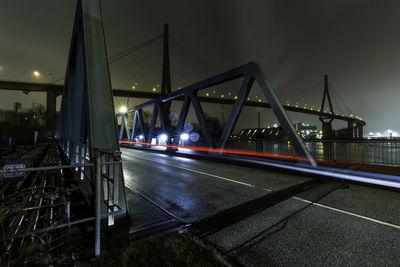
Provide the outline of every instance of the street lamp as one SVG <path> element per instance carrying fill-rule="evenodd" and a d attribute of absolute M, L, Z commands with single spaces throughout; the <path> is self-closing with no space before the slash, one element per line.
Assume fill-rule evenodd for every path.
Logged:
<path fill-rule="evenodd" d="M 180 136 L 180 139 L 183 141 L 187 141 L 189 138 L 189 134 L 185 132 L 186 133 L 182 133 Z"/>

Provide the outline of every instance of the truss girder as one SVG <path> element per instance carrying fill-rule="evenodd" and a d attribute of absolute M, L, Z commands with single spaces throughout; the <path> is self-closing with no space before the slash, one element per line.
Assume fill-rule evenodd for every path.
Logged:
<path fill-rule="evenodd" d="M 304 143 L 295 130 L 293 125 L 284 108 L 278 99 L 267 80 L 265 75 L 257 63 L 251 62 L 250 63 L 217 75 L 168 94 L 142 104 L 128 110 L 127 114 L 142 110 L 148 107 L 154 106 L 152 121 L 149 133 L 146 140 L 153 138 L 155 121 L 158 115 L 159 107 L 160 104 L 184 97 L 184 101 L 179 118 L 177 126 L 177 132 L 182 131 L 189 109 L 190 104 L 192 104 L 199 122 L 205 140 L 210 147 L 214 146 L 200 102 L 197 96 L 198 91 L 226 82 L 243 77 L 243 82 L 239 91 L 238 97 L 230 114 L 222 135 L 217 144 L 217 148 L 224 148 L 228 139 L 232 132 L 254 82 L 258 82 L 257 83 L 272 109 L 276 117 L 293 147 L 297 156 L 308 159 L 311 164 L 315 166 L 315 162 L 309 152 L 306 148 Z M 177 136 L 178 141 L 174 141 L 175 144 L 179 143 L 179 134 Z M 160 124 L 164 124 L 162 119 Z M 121 117 L 121 114 L 116 115 Z"/>

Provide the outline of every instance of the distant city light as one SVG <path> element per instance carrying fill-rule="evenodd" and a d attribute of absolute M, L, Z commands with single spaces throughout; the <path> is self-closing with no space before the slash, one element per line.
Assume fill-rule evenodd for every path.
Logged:
<path fill-rule="evenodd" d="M 153 88 L 152 91 L 155 92 L 156 92 L 156 88 Z"/>
<path fill-rule="evenodd" d="M 132 86 L 132 89 L 135 90 L 137 88 L 134 86 Z"/>
<path fill-rule="evenodd" d="M 239 97 L 235 96 L 234 99 L 237 99 Z"/>
<path fill-rule="evenodd" d="M 390 129 L 388 129 L 382 132 L 369 132 L 367 136 L 369 138 L 367 139 L 376 138 L 389 138 L 400 137 L 400 134 L 397 132 Z"/>
<path fill-rule="evenodd" d="M 40 75 L 40 72 L 35 70 L 33 73 L 33 74 L 37 79 Z"/>
<path fill-rule="evenodd" d="M 125 106 L 121 106 L 119 109 L 120 113 L 126 113 L 127 111 L 127 107 Z"/>

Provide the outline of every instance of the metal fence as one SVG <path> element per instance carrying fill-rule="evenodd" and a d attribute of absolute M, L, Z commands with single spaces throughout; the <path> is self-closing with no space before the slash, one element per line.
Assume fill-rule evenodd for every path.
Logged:
<path fill-rule="evenodd" d="M 306 146 L 314 159 L 320 159 L 355 163 L 370 164 L 399 167 L 400 165 L 400 140 L 391 140 L 387 140 L 337 141 L 306 141 Z M 278 155 L 285 155 L 294 156 L 295 154 L 290 142 L 281 140 L 268 141 L 262 140 L 253 140 L 249 141 L 232 141 L 228 143 L 227 148 L 240 150 L 253 151 Z"/>
<path fill-rule="evenodd" d="M 122 163 L 120 151 L 115 151 L 97 150 L 92 154 L 88 144 L 84 144 L 67 141 L 63 141 L 61 145 L 72 165 L 75 166 L 75 174 L 79 179 L 79 184 L 83 193 L 90 204 L 94 202 L 95 238 L 95 255 L 100 255 L 100 224 L 101 218 L 107 217 L 108 226 L 114 226 L 115 216 L 123 212 L 119 202 L 120 186 L 120 182 L 122 175 Z"/>

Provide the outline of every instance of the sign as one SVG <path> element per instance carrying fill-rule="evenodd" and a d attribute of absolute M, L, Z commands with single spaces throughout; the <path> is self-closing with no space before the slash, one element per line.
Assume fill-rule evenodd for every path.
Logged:
<path fill-rule="evenodd" d="M 3 170 L 8 170 L 13 171 L 11 170 L 15 169 L 25 168 L 25 161 L 23 160 L 11 160 L 9 161 L 5 161 L 4 164 Z M 4 179 L 16 179 L 20 178 L 21 179 L 23 178 L 25 173 L 22 171 L 18 171 L 16 172 L 12 172 L 4 173 L 2 174 Z"/>

